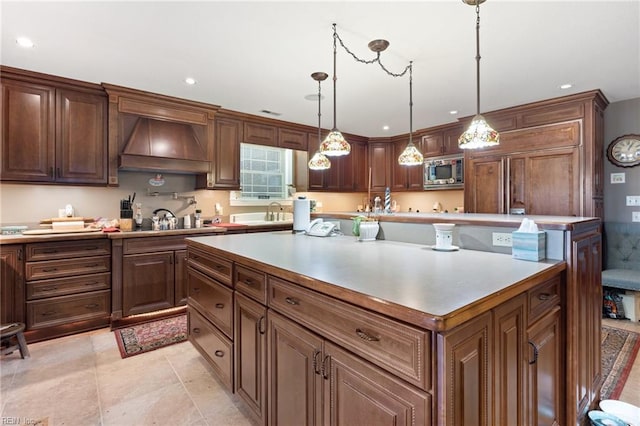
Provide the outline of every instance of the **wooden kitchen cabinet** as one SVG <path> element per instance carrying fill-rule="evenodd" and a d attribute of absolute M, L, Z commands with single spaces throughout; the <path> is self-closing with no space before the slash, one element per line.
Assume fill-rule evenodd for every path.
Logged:
<path fill-rule="evenodd" d="M 436 157 L 463 153 L 464 150 L 460 149 L 458 145 L 458 139 L 465 129 L 461 123 L 453 123 L 431 128 L 427 130 L 427 134 L 424 134 L 421 139 L 422 145 L 422 152 L 425 158 Z"/>
<path fill-rule="evenodd" d="M 240 189 L 240 144 L 243 139 L 243 128 L 241 120 L 231 117 L 227 117 L 225 112 L 221 112 L 215 117 L 214 128 L 215 136 L 213 139 L 213 158 L 211 164 L 211 171 L 206 174 L 200 174 L 196 176 L 196 189 Z"/>
<path fill-rule="evenodd" d="M 484 114 L 486 118 L 500 131 L 501 142 L 499 146 L 465 152 L 465 211 L 475 213 L 498 213 L 523 212 L 527 214 L 602 217 L 603 183 L 603 112 L 608 102 L 598 90 Z"/>
<path fill-rule="evenodd" d="M 3 245 L 0 251 L 0 324 L 6 324 L 14 322 L 25 322 L 25 294 L 24 271 L 24 246 L 19 245 Z"/>
<path fill-rule="evenodd" d="M 135 315 L 174 307 L 175 280 L 174 257 L 174 252 L 160 252 L 154 253 L 128 255 L 123 257 L 123 316 Z"/>
<path fill-rule="evenodd" d="M 369 166 L 371 169 L 371 190 L 377 192 L 384 192 L 386 188 L 391 186 L 391 176 L 392 170 L 391 157 L 393 154 L 393 145 L 389 142 L 374 142 L 369 144 L 368 148 L 369 152 Z"/>
<path fill-rule="evenodd" d="M 107 116 L 107 99 L 101 86 L 2 66 L 2 78 L 0 82 L 2 89 L 2 155 L 0 177 L 3 181 L 106 185 L 108 169 Z"/>
<path fill-rule="evenodd" d="M 318 191 L 345 192 L 357 192 L 366 191 L 367 187 L 368 171 L 368 148 L 365 142 L 354 137 L 347 136 L 349 142 L 351 146 L 351 151 L 349 155 L 337 157 L 328 157 L 331 163 L 330 169 L 326 170 L 308 170 L 309 190 Z M 309 156 L 313 156 L 319 146 L 317 134 L 313 137 L 309 133 Z"/>
<path fill-rule="evenodd" d="M 424 165 L 407 166 L 398 164 L 398 158 L 407 146 L 408 140 L 403 139 L 395 141 L 392 145 L 392 152 L 391 157 L 392 168 L 391 185 L 390 189 L 392 193 L 398 191 L 421 191 L 424 187 Z M 414 144 L 418 150 L 422 150 L 422 145 L 420 141 L 414 141 Z"/>
<path fill-rule="evenodd" d="M 32 243 L 25 245 L 26 315 L 26 327 L 25 336 L 28 341 L 36 341 L 103 327 L 109 324 L 109 317 L 111 310 L 111 283 L 110 244 L 106 239 L 86 239 L 52 242 Z"/>

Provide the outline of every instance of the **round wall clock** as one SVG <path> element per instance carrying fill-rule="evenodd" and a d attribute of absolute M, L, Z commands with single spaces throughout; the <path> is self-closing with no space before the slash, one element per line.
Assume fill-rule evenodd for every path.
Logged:
<path fill-rule="evenodd" d="M 610 143 L 607 149 L 607 156 L 610 162 L 619 167 L 632 167 L 640 164 L 640 135 L 628 134 L 629 135 L 624 135 L 617 138 Z"/>

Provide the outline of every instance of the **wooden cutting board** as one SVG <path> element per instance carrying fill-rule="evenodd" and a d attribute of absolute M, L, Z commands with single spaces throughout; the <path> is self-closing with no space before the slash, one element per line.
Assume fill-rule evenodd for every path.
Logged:
<path fill-rule="evenodd" d="M 36 235 L 59 234 L 80 233 L 95 232 L 99 232 L 103 230 L 96 228 L 84 228 L 82 229 L 75 229 L 71 230 L 67 229 L 41 229 L 27 230 L 22 232 L 22 235 Z"/>
<path fill-rule="evenodd" d="M 59 217 L 57 218 L 50 218 L 44 219 L 39 222 L 42 224 L 51 224 L 54 222 L 62 222 L 75 221 L 79 221 L 90 222 L 88 223 L 94 222 L 94 218 L 76 217 Z"/>

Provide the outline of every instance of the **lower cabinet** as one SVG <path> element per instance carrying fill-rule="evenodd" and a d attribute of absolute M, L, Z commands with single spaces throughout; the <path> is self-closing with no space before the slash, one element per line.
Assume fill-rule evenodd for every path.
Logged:
<path fill-rule="evenodd" d="M 5 324 L 15 322 L 25 322 L 24 311 L 25 299 L 24 276 L 24 249 L 22 245 L 3 245 L 0 254 L 0 323 Z"/>
<path fill-rule="evenodd" d="M 214 371 L 221 382 L 229 391 L 233 391 L 233 342 L 222 333 L 195 309 L 190 307 L 187 309 L 188 319 L 188 333 L 190 341 L 207 361 Z"/>
<path fill-rule="evenodd" d="M 269 364 L 270 402 L 269 425 L 312 425 L 316 424 L 345 425 L 425 425 L 431 423 L 431 399 L 429 394 L 414 388 L 371 364 L 353 355 L 271 310 L 269 314 Z"/>

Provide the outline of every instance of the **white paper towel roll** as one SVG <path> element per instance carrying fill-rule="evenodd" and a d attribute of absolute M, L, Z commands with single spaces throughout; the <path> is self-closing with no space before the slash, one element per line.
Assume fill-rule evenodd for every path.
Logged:
<path fill-rule="evenodd" d="M 293 232 L 302 232 L 306 230 L 310 222 L 310 199 L 293 199 Z"/>

